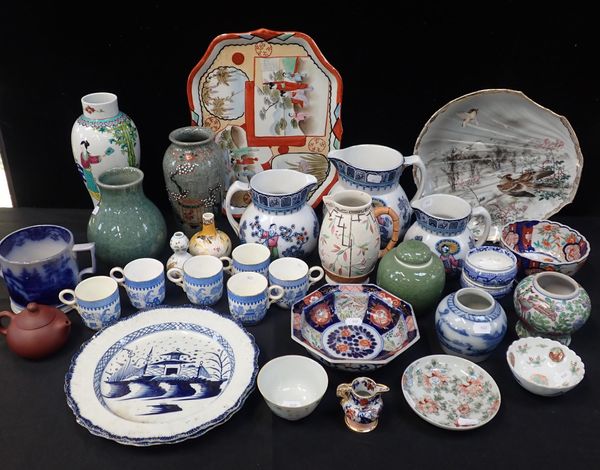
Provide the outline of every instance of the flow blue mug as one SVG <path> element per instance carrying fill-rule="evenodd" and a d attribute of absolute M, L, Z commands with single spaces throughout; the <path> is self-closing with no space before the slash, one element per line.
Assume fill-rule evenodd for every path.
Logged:
<path fill-rule="evenodd" d="M 17 313 L 23 310 L 28 303 L 33 302 L 63 308 L 58 296 L 62 289 L 74 289 L 84 274 L 94 273 L 96 268 L 94 243 L 74 244 L 74 238 L 71 231 L 63 227 L 55 225 L 37 225 L 23 228 L 9 234 L 0 241 L 0 269 L 10 296 L 11 309 Z M 89 251 L 91 258 L 91 266 L 79 271 L 76 259 L 76 252 Z"/>

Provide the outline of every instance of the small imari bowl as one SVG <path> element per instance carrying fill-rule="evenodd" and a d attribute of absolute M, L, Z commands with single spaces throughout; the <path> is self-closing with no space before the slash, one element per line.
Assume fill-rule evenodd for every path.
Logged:
<path fill-rule="evenodd" d="M 534 274 L 541 271 L 553 271 L 572 276 L 582 267 L 589 255 L 591 247 L 587 239 L 577 231 L 567 226 L 554 221 L 542 220 L 519 220 L 507 224 L 502 228 L 501 239 L 502 245 L 513 253 L 517 258 L 520 272 L 526 275 Z"/>
<path fill-rule="evenodd" d="M 367 371 L 376 369 L 388 363 L 405 351 L 419 339 L 419 335 L 414 312 L 410 304 L 375 285 L 367 284 L 346 284 L 332 285 L 328 284 L 310 293 L 292 306 L 292 339 L 305 347 L 312 356 L 326 365 L 343 370 L 358 371 Z"/>
<path fill-rule="evenodd" d="M 529 337 L 514 341 L 508 349 L 506 354 L 508 364 L 517 382 L 527 390 L 535 394 L 543 396 L 555 396 L 563 394 L 572 389 L 584 378 L 585 368 L 581 358 L 566 346 L 556 341 L 539 337 Z"/>

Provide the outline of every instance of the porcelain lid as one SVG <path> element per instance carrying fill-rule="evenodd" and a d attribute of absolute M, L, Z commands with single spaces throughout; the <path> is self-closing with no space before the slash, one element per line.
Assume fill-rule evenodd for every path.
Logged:
<path fill-rule="evenodd" d="M 21 330 L 35 330 L 44 327 L 53 321 L 56 316 L 57 309 L 49 306 L 35 303 L 32 302 L 27 305 L 26 309 L 21 312 L 14 320 L 17 328 Z"/>
<path fill-rule="evenodd" d="M 418 240 L 408 240 L 399 244 L 395 249 L 394 253 L 397 259 L 406 264 L 413 265 L 422 265 L 428 263 L 434 255 L 426 244 Z"/>

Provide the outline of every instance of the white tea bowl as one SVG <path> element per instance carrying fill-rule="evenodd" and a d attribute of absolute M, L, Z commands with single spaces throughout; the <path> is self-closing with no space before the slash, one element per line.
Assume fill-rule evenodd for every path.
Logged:
<path fill-rule="evenodd" d="M 258 375 L 257 384 L 259 390 L 265 401 L 274 414 L 288 420 L 299 420 L 313 412 L 324 395 L 328 385 L 328 377 L 324 368 L 317 362 L 307 357 L 296 355 L 284 355 L 276 358 L 266 363 L 261 369 Z"/>
<path fill-rule="evenodd" d="M 527 390 L 535 394 L 543 396 L 555 396 L 563 394 L 572 389 L 584 378 L 585 368 L 581 358 L 566 346 L 556 341 L 539 337 L 527 337 L 514 341 L 509 347 L 506 354 L 508 364 L 517 382 Z"/>

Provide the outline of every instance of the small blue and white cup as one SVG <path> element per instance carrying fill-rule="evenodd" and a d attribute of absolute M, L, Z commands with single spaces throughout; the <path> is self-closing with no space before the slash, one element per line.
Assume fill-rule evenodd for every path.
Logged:
<path fill-rule="evenodd" d="M 271 252 L 266 246 L 258 243 L 245 243 L 235 248 L 231 254 L 231 258 L 225 256 L 220 258 L 225 262 L 229 262 L 225 268 L 225 271 L 231 274 L 236 274 L 242 272 L 255 272 L 267 277 Z"/>
<path fill-rule="evenodd" d="M 260 322 L 265 316 L 270 305 L 284 296 L 284 289 L 280 286 L 276 285 L 268 286 L 268 282 L 266 277 L 260 274 L 253 272 L 240 272 L 232 276 L 227 283 L 228 299 L 230 312 L 233 317 L 245 325 L 251 325 Z"/>
<path fill-rule="evenodd" d="M 159 261 L 152 258 L 139 258 L 128 263 L 124 268 L 118 267 L 111 268 L 110 276 L 121 285 L 124 286 L 132 305 L 136 308 L 140 309 L 159 305 L 164 301 L 165 295 L 165 286 L 164 265 Z"/>
<path fill-rule="evenodd" d="M 75 308 L 81 316 L 83 321 L 86 326 L 94 330 L 98 330 L 106 326 L 119 319 L 121 312 L 120 299 L 117 282 L 113 279 L 107 276 L 94 276 L 80 282 L 74 289 L 64 289 L 59 294 L 60 301 L 67 305 Z"/>
<path fill-rule="evenodd" d="M 269 284 L 283 287 L 284 293 L 283 298 L 277 301 L 277 305 L 283 308 L 290 308 L 296 302 L 304 297 L 311 285 L 321 280 L 324 276 L 324 269 L 318 266 L 309 267 L 303 260 L 292 257 L 285 257 L 274 260 L 268 267 L 269 276 Z"/>
<path fill-rule="evenodd" d="M 198 305 L 207 306 L 213 305 L 219 301 L 223 293 L 223 263 L 219 258 L 208 255 L 198 255 L 192 257 L 185 261 L 182 268 L 172 268 L 167 271 L 167 278 L 172 282 L 180 286 L 184 291 L 191 302 Z"/>

